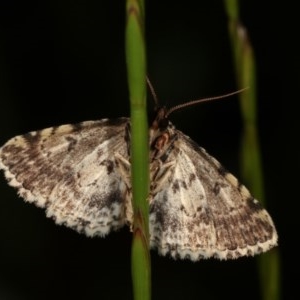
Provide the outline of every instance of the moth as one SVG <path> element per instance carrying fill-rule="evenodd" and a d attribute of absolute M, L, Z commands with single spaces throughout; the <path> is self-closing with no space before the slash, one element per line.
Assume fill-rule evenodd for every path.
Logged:
<path fill-rule="evenodd" d="M 150 164 L 150 191 L 149 198 L 150 242 L 151 248 L 156 248 L 161 255 L 168 255 L 174 258 L 189 259 L 195 261 L 212 257 L 220 259 L 233 259 L 242 256 L 249 256 L 269 250 L 277 244 L 277 234 L 272 220 L 268 213 L 243 185 L 214 158 L 187 136 L 175 128 L 168 118 L 171 111 L 160 107 L 149 130 Z M 114 120 L 107 119 L 83 122 L 75 125 L 64 125 L 31 132 L 10 139 L 0 150 L 0 169 L 4 170 L 6 179 L 11 186 L 17 189 L 20 196 L 39 207 L 45 208 L 47 217 L 53 218 L 57 224 L 62 224 L 88 236 L 104 236 L 126 224 L 130 226 L 133 221 L 130 163 L 130 118 L 119 118 Z"/>

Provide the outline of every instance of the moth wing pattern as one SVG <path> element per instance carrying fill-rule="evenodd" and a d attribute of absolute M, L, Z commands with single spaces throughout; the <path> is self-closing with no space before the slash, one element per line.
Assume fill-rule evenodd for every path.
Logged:
<path fill-rule="evenodd" d="M 250 194 L 246 187 L 240 184 L 236 178 L 225 170 L 218 161 L 211 156 L 188 137 L 178 130 L 174 129 L 178 137 L 173 148 L 164 164 L 170 165 L 165 177 L 161 184 L 156 190 L 150 201 L 150 243 L 152 248 L 157 248 L 160 254 L 164 255 L 168 254 L 174 258 L 188 258 L 195 261 L 201 259 L 213 257 L 220 259 L 232 259 L 247 255 L 251 256 L 268 250 L 277 244 L 277 233 L 271 218 L 267 212 Z"/>
<path fill-rule="evenodd" d="M 224 169 L 218 161 L 211 156 L 188 137 L 178 130 L 169 122 L 167 127 L 163 126 L 165 113 L 162 109 L 150 129 L 150 193 L 149 197 L 150 213 L 150 247 L 158 249 L 159 253 L 177 258 L 188 258 L 195 261 L 206 258 L 231 259 L 267 251 L 277 244 L 277 234 L 272 220 L 268 213 L 239 181 Z M 87 121 L 73 125 L 64 125 L 33 132 L 10 139 L 0 150 L 0 169 L 4 170 L 9 184 L 17 189 L 20 195 L 26 200 L 46 209 L 47 216 L 52 218 L 59 224 L 63 224 L 89 236 L 103 236 L 125 224 L 132 225 L 133 218 L 129 146 L 130 142 L 130 122 L 127 117 L 114 120 Z"/>
<path fill-rule="evenodd" d="M 128 187 L 117 169 L 119 163 L 114 153 L 117 153 L 125 161 L 129 160 L 126 139 L 126 127 L 129 122 L 128 118 L 121 118 L 114 120 L 87 121 L 74 125 L 64 125 L 33 132 L 13 138 L 6 143 L 0 150 L 0 169 L 4 170 L 9 184 L 17 189 L 19 194 L 26 200 L 46 209 L 47 216 L 53 218 L 59 224 L 63 224 L 89 236 L 97 235 L 104 236 L 112 230 L 116 230 L 132 220 L 126 220 L 126 216 L 130 215 L 131 207 L 131 202 L 127 195 Z"/>

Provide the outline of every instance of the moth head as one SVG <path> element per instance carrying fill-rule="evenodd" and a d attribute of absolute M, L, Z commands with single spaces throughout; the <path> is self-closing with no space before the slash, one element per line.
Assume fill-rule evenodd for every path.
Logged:
<path fill-rule="evenodd" d="M 168 111 L 166 107 L 161 107 L 157 109 L 155 113 L 155 117 L 153 123 L 152 122 L 152 127 L 154 130 L 158 130 L 161 131 L 161 132 L 166 130 L 169 124 L 169 119 L 168 121 L 167 115 Z"/>

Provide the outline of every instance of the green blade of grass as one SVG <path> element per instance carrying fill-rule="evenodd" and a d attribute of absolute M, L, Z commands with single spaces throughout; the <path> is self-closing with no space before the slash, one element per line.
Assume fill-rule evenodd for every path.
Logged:
<path fill-rule="evenodd" d="M 239 18 L 239 11 L 238 0 L 224 0 L 225 6 L 229 20 L 229 33 L 231 41 L 237 81 L 238 89 L 249 87 L 249 91 L 239 94 L 240 100 L 241 114 L 243 119 L 244 127 L 242 139 L 241 154 L 241 169 L 243 178 L 253 193 L 261 202 L 265 202 L 264 197 L 264 192 L 263 175 L 257 126 L 256 87 L 256 66 L 252 46 L 248 38 L 247 31 L 241 24 Z M 280 297 L 280 279 L 279 274 L 280 263 L 278 249 L 274 249 L 259 257 L 259 267 L 261 294 L 263 300 L 278 300 Z"/>
<path fill-rule="evenodd" d="M 132 271 L 133 293 L 135 300 L 149 300 L 151 297 L 151 269 L 149 247 L 149 221 L 148 212 L 149 180 L 148 127 L 146 105 L 146 57 L 144 33 L 144 2 L 135 0 L 127 0 L 126 7 L 126 12 L 127 16 L 125 37 L 126 39 L 126 56 L 131 114 L 131 166 L 133 205 L 134 216 L 133 229 L 132 254 Z"/>

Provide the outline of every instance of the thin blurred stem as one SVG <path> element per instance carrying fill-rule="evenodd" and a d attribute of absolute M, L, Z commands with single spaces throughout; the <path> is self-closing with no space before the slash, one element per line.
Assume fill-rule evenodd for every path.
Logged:
<path fill-rule="evenodd" d="M 247 32 L 244 26 L 240 23 L 239 16 L 239 11 L 238 0 L 224 0 L 225 6 L 229 20 L 229 33 L 231 41 L 238 88 L 239 89 L 249 87 L 249 91 L 239 94 L 241 111 L 244 124 L 244 128 L 242 140 L 241 155 L 241 166 L 243 178 L 254 194 L 261 202 L 264 202 L 264 191 L 263 176 L 257 125 L 257 118 L 256 67 L 252 46 L 249 40 Z M 278 300 L 280 296 L 279 259 L 278 249 L 274 249 L 259 257 L 259 268 L 261 288 L 262 300 Z"/>

